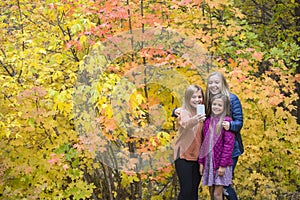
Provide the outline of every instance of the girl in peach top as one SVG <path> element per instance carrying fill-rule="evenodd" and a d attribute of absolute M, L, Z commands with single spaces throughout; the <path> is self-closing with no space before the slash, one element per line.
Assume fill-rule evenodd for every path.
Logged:
<path fill-rule="evenodd" d="M 201 178 L 199 171 L 199 167 L 198 160 L 201 141 L 201 134 L 203 123 L 205 119 L 205 114 L 196 114 L 196 108 L 197 104 L 204 104 L 204 94 L 202 88 L 196 85 L 191 85 L 186 89 L 184 101 L 183 106 L 175 111 L 178 116 L 177 121 L 179 135 L 176 141 L 174 150 L 175 166 L 179 181 L 180 186 L 180 190 L 178 200 L 198 200 L 198 189 Z"/>

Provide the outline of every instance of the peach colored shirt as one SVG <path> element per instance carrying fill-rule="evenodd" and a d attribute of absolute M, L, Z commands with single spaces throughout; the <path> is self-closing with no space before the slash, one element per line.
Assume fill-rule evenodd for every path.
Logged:
<path fill-rule="evenodd" d="M 179 134 L 176 141 L 174 149 L 174 159 L 180 158 L 183 159 L 191 161 L 197 161 L 199 155 L 200 149 L 203 123 L 199 123 L 196 119 L 192 118 L 192 114 L 189 111 L 182 108 L 180 108 L 175 112 L 179 113 L 177 121 L 178 132 Z"/>

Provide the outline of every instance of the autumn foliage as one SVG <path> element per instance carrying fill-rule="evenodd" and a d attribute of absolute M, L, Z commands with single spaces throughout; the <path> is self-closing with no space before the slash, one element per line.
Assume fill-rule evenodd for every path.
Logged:
<path fill-rule="evenodd" d="M 299 68 L 300 50 L 297 31 L 296 17 L 290 16 L 291 28 L 284 33 L 278 31 L 278 37 L 267 40 L 260 29 L 253 29 L 250 23 L 254 19 L 248 16 L 249 10 L 230 1 L 175 0 L 157 1 L 144 0 L 110 1 L 91 0 L 35 1 L 5 0 L 0 2 L 0 85 L 1 89 L 0 98 L 0 199 L 168 199 L 174 199 L 178 193 L 178 183 L 173 164 L 172 146 L 177 133 L 174 118 L 170 117 L 173 108 L 180 106 L 185 88 L 193 82 L 205 87 L 207 74 L 215 70 L 222 71 L 229 82 L 231 91 L 240 97 L 244 114 L 244 125 L 242 132 L 245 152 L 239 159 L 235 174 L 234 185 L 240 199 L 297 199 L 300 190 L 299 169 L 300 143 L 297 104 L 299 97 Z M 299 4 L 289 1 L 284 11 L 294 12 Z M 207 188 L 199 187 L 199 194 L 202 200 L 208 198 Z M 267 27 L 274 32 L 271 21 L 266 21 Z M 277 6 L 273 16 L 279 16 L 280 10 Z"/>

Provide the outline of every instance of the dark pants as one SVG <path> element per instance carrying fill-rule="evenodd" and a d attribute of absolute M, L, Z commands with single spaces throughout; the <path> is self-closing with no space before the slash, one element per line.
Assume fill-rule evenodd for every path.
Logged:
<path fill-rule="evenodd" d="M 229 186 L 224 186 L 224 190 L 226 194 L 227 193 L 225 196 L 227 200 L 238 200 L 237 195 L 235 191 L 232 187 L 231 185 Z M 238 159 L 238 157 L 231 158 L 233 159 L 233 163 L 232 172 L 234 178 L 234 170 L 236 166 Z"/>
<path fill-rule="evenodd" d="M 179 181 L 180 186 L 180 190 L 178 198 L 178 200 L 198 200 L 198 188 L 200 183 L 201 177 L 199 171 L 199 165 L 197 161 L 189 161 L 182 159 L 177 159 L 175 162 L 175 166 Z"/>

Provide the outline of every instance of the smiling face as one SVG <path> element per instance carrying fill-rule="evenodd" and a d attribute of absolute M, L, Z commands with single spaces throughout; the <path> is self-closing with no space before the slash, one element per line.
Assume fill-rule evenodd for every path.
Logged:
<path fill-rule="evenodd" d="M 219 115 L 223 113 L 224 109 L 224 101 L 220 98 L 216 98 L 218 99 L 213 100 L 212 105 L 212 113 L 215 115 Z"/>
<path fill-rule="evenodd" d="M 203 98 L 201 90 L 200 90 L 196 92 L 192 95 L 192 96 L 190 100 L 190 103 L 191 107 L 196 108 L 197 104 L 202 104 L 203 102 Z"/>
<path fill-rule="evenodd" d="M 214 95 L 220 93 L 221 93 L 222 83 L 221 84 L 221 79 L 218 75 L 214 75 L 209 78 L 207 86 L 210 93 Z"/>

